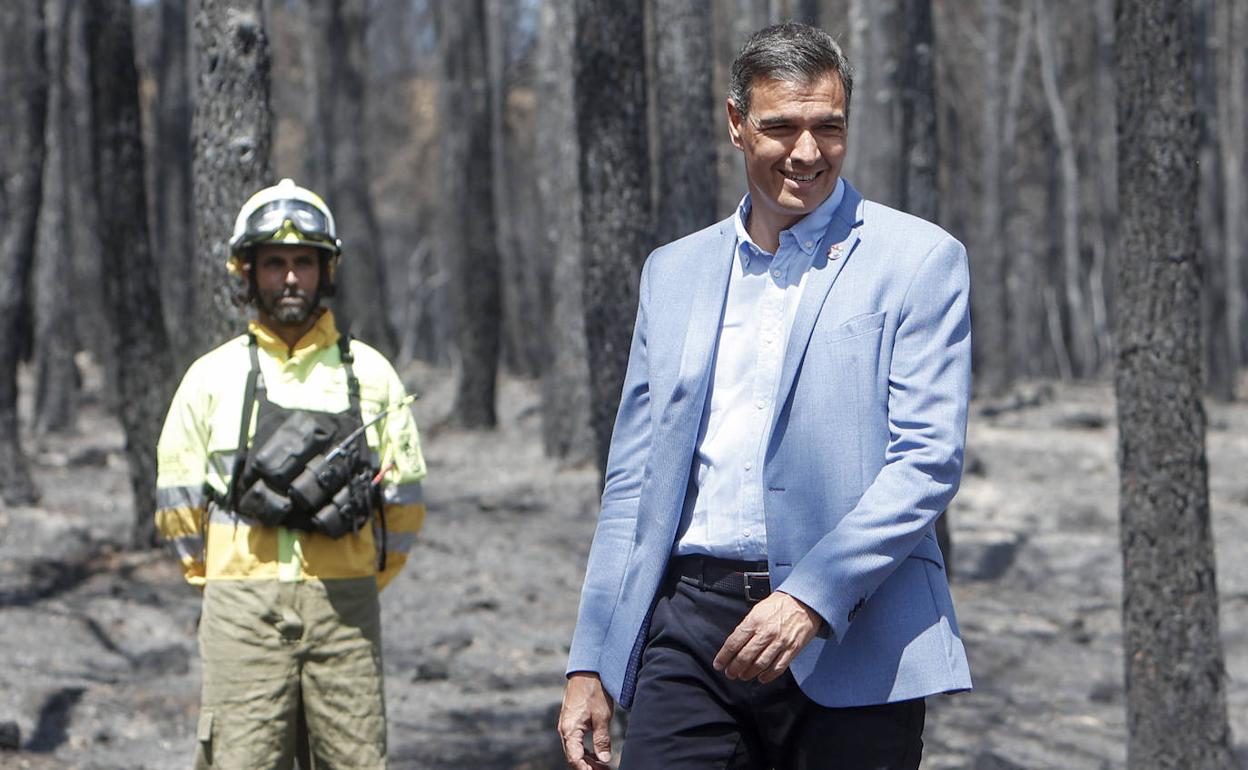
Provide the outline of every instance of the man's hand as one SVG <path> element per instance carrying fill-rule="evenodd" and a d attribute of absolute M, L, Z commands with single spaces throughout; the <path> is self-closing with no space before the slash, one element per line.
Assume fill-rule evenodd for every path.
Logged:
<path fill-rule="evenodd" d="M 813 638 L 823 622 L 820 616 L 800 601 L 783 592 L 773 592 L 750 611 L 724 643 L 714 659 L 712 666 L 730 679 L 749 680 L 756 678 L 763 683 L 771 682 L 783 674 L 796 654 Z"/>
<path fill-rule="evenodd" d="M 571 770 L 606 770 L 612 755 L 609 728 L 614 706 L 610 697 L 605 691 L 597 674 L 590 672 L 577 672 L 570 676 L 566 687 L 558 724 L 558 731 L 561 737 L 566 761 Z M 584 740 L 587 733 L 591 735 L 594 755 L 587 755 Z"/>

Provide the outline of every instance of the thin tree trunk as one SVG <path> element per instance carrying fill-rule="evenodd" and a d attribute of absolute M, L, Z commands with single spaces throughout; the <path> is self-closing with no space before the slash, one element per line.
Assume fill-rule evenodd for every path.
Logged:
<path fill-rule="evenodd" d="M 715 139 L 725 119 L 721 102 L 712 92 L 712 39 L 707 33 L 713 23 L 708 3 L 689 3 L 682 0 L 650 0 L 654 68 L 652 112 L 655 124 L 652 147 L 655 212 L 655 240 L 660 243 L 672 241 L 715 222 L 718 196 L 718 177 L 715 154 Z"/>
<path fill-rule="evenodd" d="M 227 273 L 228 242 L 237 213 L 248 197 L 273 182 L 270 164 L 272 117 L 269 108 L 269 51 L 263 26 L 260 0 L 198 0 L 194 20 L 195 67 L 197 92 L 192 122 L 194 156 L 193 179 L 196 225 L 195 350 L 202 351 L 244 331 L 248 311 L 232 302 L 240 283 Z"/>
<path fill-rule="evenodd" d="M 155 457 L 156 443 L 172 389 L 172 367 L 162 313 L 157 272 L 150 250 L 137 74 L 134 57 L 132 9 L 129 0 L 87 0 L 85 5 L 94 133 L 92 141 L 96 164 L 96 196 L 102 212 L 99 239 L 109 264 L 103 286 L 113 330 L 120 416 L 126 435 L 126 451 L 135 506 L 131 543 L 136 547 L 155 546 L 157 541 L 154 523 L 156 478 Z"/>
<path fill-rule="evenodd" d="M 1041 79 L 1052 122 L 1054 136 L 1058 149 L 1062 207 L 1062 225 L 1061 248 L 1065 297 L 1074 369 L 1078 377 L 1095 374 L 1098 360 L 1094 322 L 1092 317 L 1090 299 L 1085 291 L 1080 244 L 1080 209 L 1078 164 L 1075 140 L 1059 86 L 1058 64 L 1055 49 L 1055 35 L 1045 0 L 1032 0 L 1036 19 L 1036 38 Z"/>
<path fill-rule="evenodd" d="M 1217 4 L 1217 26 L 1222 39 L 1221 68 L 1225 74 L 1218 81 L 1224 98 L 1219 101 L 1217 113 L 1220 149 L 1222 153 L 1223 245 L 1224 286 L 1226 309 L 1224 332 L 1230 349 L 1232 373 L 1236 370 L 1246 354 L 1243 326 L 1245 322 L 1244 279 L 1245 239 L 1248 235 L 1244 220 L 1248 212 L 1245 207 L 1245 157 L 1248 153 L 1248 110 L 1246 86 L 1248 75 L 1248 57 L 1244 37 L 1248 32 L 1248 6 L 1241 0 L 1220 0 Z"/>
<path fill-rule="evenodd" d="M 581 223 L 584 242 L 584 304 L 594 427 L 599 468 L 605 468 L 608 447 L 626 369 L 638 297 L 638 281 L 644 258 L 652 245 L 648 163 L 644 39 L 644 12 L 642 0 L 576 0 L 574 59 L 577 130 L 580 152 Z"/>
<path fill-rule="evenodd" d="M 1002 9 L 1000 0 L 983 0 L 981 7 L 983 22 L 983 78 L 981 156 L 980 165 L 981 185 L 978 247 L 972 259 L 976 287 L 973 295 L 975 323 L 975 380 L 979 391 L 986 396 L 1001 396 L 1013 381 L 1009 341 L 1010 315 L 1006 277 L 1009 250 L 1005 242 L 1002 184 L 1004 169 L 1003 163 L 1004 95 L 1002 73 Z"/>
<path fill-rule="evenodd" d="M 73 427 L 77 411 L 79 380 L 74 358 L 77 348 L 72 309 L 75 303 L 72 281 L 67 279 L 73 275 L 70 191 L 74 183 L 72 160 L 66 146 L 66 135 L 74 107 L 68 87 L 70 0 L 52 0 L 48 4 L 48 57 L 50 78 L 42 206 L 40 212 L 37 256 L 34 271 L 36 360 L 35 431 L 40 433 L 69 431 Z"/>
<path fill-rule="evenodd" d="M 1119 269 L 1116 388 L 1118 403 L 1124 648 L 1129 767 L 1139 770 L 1192 768 L 1231 769 L 1224 669 L 1219 632 L 1216 575 L 1210 519 L 1204 412 L 1201 399 L 1200 290 L 1201 235 L 1197 218 L 1198 150 L 1194 68 L 1194 13 L 1191 1 L 1135 0 L 1119 3 L 1116 10 L 1120 195 L 1123 245 Z"/>
<path fill-rule="evenodd" d="M 900 186 L 905 158 L 896 155 L 901 143 L 901 128 L 898 119 L 900 96 L 894 75 L 900 66 L 901 54 L 889 32 L 900 27 L 901 0 L 850 0 L 851 41 L 855 70 L 855 89 L 849 116 L 851 149 L 846 159 L 845 175 L 867 198 L 895 207 L 901 206 L 902 193 Z"/>
<path fill-rule="evenodd" d="M 42 187 L 48 80 L 45 46 L 46 36 L 43 0 L 14 0 L 0 4 L 0 94 L 6 107 L 0 115 L 0 180 L 0 496 L 7 505 L 32 504 L 38 496 L 19 437 L 17 369 L 20 362 L 30 355 L 32 332 L 32 310 L 30 300 L 30 284 Z"/>
<path fill-rule="evenodd" d="M 1202 323 L 1206 392 L 1214 398 L 1230 401 L 1234 393 L 1238 328 L 1227 328 L 1228 300 L 1239 292 L 1227 292 L 1229 268 L 1236 269 L 1226 259 L 1218 258 L 1218 247 L 1225 245 L 1223 223 L 1225 210 L 1221 140 L 1225 138 L 1221 126 L 1228 99 L 1219 97 L 1219 27 L 1215 0 L 1195 0 L 1197 36 L 1199 41 L 1196 71 L 1200 158 L 1199 216 L 1203 242 L 1211 246 L 1202 271 L 1203 284 Z"/>
<path fill-rule="evenodd" d="M 338 293 L 333 305 L 344 326 L 391 357 L 397 352 L 397 334 L 386 312 L 385 293 L 387 278 L 379 230 L 370 188 L 372 178 L 367 153 L 366 121 L 366 32 L 368 21 L 368 0 L 309 0 L 310 42 L 305 50 L 305 66 L 315 74 L 312 100 L 315 106 L 309 133 L 317 168 L 313 183 L 332 209 L 343 243 L 342 267 L 336 278 Z"/>
<path fill-rule="evenodd" d="M 160 275 L 165 321 L 174 345 L 175 363 L 180 370 L 190 363 L 196 352 L 187 342 L 191 341 L 194 304 L 194 283 L 184 278 L 193 273 L 195 248 L 193 240 L 191 123 L 192 117 L 191 83 L 189 68 L 189 28 L 188 7 L 185 0 L 159 0 L 159 44 L 156 75 L 157 91 L 155 100 L 156 140 L 154 156 L 152 237 Z"/>
<path fill-rule="evenodd" d="M 500 344 L 500 263 L 496 242 L 496 218 L 493 203 L 492 175 L 494 151 L 490 128 L 491 97 L 485 33 L 484 0 L 471 0 L 456 4 L 440 4 L 435 7 L 443 72 L 439 114 L 445 125 L 441 132 L 442 152 L 444 255 L 450 262 L 451 287 L 461 366 L 452 421 L 466 428 L 492 428 L 496 424 L 495 393 Z"/>
<path fill-rule="evenodd" d="M 537 71 L 539 102 L 545 106 L 537 112 L 537 154 L 546 160 L 539 166 L 538 179 L 544 235 L 555 266 L 550 287 L 551 301 L 550 318 L 546 326 L 550 331 L 551 359 L 543 378 L 543 442 L 546 453 L 575 464 L 591 460 L 595 455 L 590 408 L 590 378 L 582 299 L 583 281 L 579 167 L 572 65 L 574 37 L 574 0 L 548 0 L 542 7 Z"/>

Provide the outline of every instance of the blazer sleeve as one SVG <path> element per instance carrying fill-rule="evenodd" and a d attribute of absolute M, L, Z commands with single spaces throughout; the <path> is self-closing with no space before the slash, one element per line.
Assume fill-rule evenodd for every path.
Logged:
<path fill-rule="evenodd" d="M 955 495 L 961 479 L 971 379 L 971 335 L 969 309 L 969 271 L 964 246 L 947 235 L 920 263 L 903 298 L 893 347 L 888 384 L 888 424 L 890 433 L 884 465 L 855 507 L 794 566 L 778 589 L 809 605 L 825 620 L 836 639 L 842 639 L 860 607 L 918 545 Z"/>
<path fill-rule="evenodd" d="M 638 306 L 624 383 L 610 444 L 599 518 L 589 555 L 567 672 L 598 671 L 600 654 L 619 595 L 635 531 L 641 488 L 650 451 L 651 431 L 650 386 L 647 351 L 649 287 L 649 259 L 642 271 Z"/>

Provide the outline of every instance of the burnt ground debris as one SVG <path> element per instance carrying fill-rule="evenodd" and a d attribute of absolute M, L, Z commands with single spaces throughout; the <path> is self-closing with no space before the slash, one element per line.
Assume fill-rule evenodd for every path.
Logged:
<path fill-rule="evenodd" d="M 951 515 L 955 546 L 955 597 L 976 685 L 975 692 L 930 700 L 924 768 L 935 770 L 1009 768 L 1121 768 L 1125 763 L 1113 403 L 1108 386 L 1044 385 L 1045 398 L 1017 397 L 1008 409 L 974 410 L 969 442 L 972 465 Z M 486 434 L 445 429 L 426 433 L 429 517 L 407 569 L 383 595 L 390 752 L 394 768 L 546 770 L 562 767 L 554 728 L 582 573 L 594 525 L 598 475 L 589 467 L 565 467 L 542 456 L 536 386 L 507 379 L 499 392 L 500 430 Z M 171 556 L 119 548 L 130 522 L 121 430 L 94 405 L 87 406 L 75 436 L 28 440 L 43 498 L 39 506 L 0 508 L 0 754 L 4 768 L 169 768 L 189 765 L 198 708 L 199 663 L 195 639 L 199 592 L 183 583 Z M 1238 751 L 1248 767 L 1248 564 L 1238 553 L 1248 533 L 1248 406 L 1211 404 L 1208 443 L 1230 714 Z M 447 371 L 414 370 L 425 392 L 416 409 L 421 426 L 443 424 L 452 391 Z"/>

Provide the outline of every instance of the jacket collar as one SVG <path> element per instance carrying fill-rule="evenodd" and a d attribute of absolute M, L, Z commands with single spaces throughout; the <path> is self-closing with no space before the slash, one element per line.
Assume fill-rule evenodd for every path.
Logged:
<path fill-rule="evenodd" d="M 323 307 L 314 325 L 289 349 L 284 341 L 273 331 L 255 319 L 250 320 L 248 326 L 249 332 L 255 336 L 260 347 L 273 354 L 282 357 L 301 358 L 317 350 L 335 345 L 340 337 L 332 311 Z"/>

